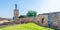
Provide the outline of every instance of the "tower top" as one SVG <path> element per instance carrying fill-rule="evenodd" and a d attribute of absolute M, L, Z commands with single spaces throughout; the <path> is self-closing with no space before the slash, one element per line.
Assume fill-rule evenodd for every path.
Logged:
<path fill-rule="evenodd" d="M 17 9 L 17 4 L 15 4 L 15 9 Z"/>

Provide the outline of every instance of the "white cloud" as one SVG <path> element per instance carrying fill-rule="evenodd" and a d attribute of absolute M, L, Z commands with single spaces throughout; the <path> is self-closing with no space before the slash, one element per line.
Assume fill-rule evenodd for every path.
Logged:
<path fill-rule="evenodd" d="M 43 3 L 43 8 L 39 9 L 38 7 L 36 11 L 39 13 L 37 14 L 42 13 L 53 12 L 60 11 L 60 0 L 44 0 Z"/>

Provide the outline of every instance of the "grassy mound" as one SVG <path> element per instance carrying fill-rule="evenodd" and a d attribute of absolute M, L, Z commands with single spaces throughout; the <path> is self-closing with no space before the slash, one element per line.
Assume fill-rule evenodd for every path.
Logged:
<path fill-rule="evenodd" d="M 37 24 L 32 23 L 28 23 L 26 24 L 22 24 L 11 26 L 6 27 L 2 28 L 0 28 L 0 30 L 55 30 L 53 29 L 44 27 L 36 25 Z"/>

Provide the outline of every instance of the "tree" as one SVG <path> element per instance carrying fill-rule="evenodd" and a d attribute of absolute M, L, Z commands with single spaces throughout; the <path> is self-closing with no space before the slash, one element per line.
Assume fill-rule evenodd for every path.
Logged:
<path fill-rule="evenodd" d="M 28 13 L 26 15 L 29 17 L 34 17 L 38 14 L 37 13 L 36 11 L 28 11 Z"/>
<path fill-rule="evenodd" d="M 19 16 L 19 18 L 23 18 L 27 16 L 24 15 L 20 15 L 22 16 Z"/>

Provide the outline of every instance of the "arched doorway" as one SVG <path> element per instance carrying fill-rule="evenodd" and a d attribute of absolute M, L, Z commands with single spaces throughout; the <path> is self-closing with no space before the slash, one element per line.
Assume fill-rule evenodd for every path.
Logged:
<path fill-rule="evenodd" d="M 44 24 L 44 19 L 43 17 L 41 23 Z"/>

